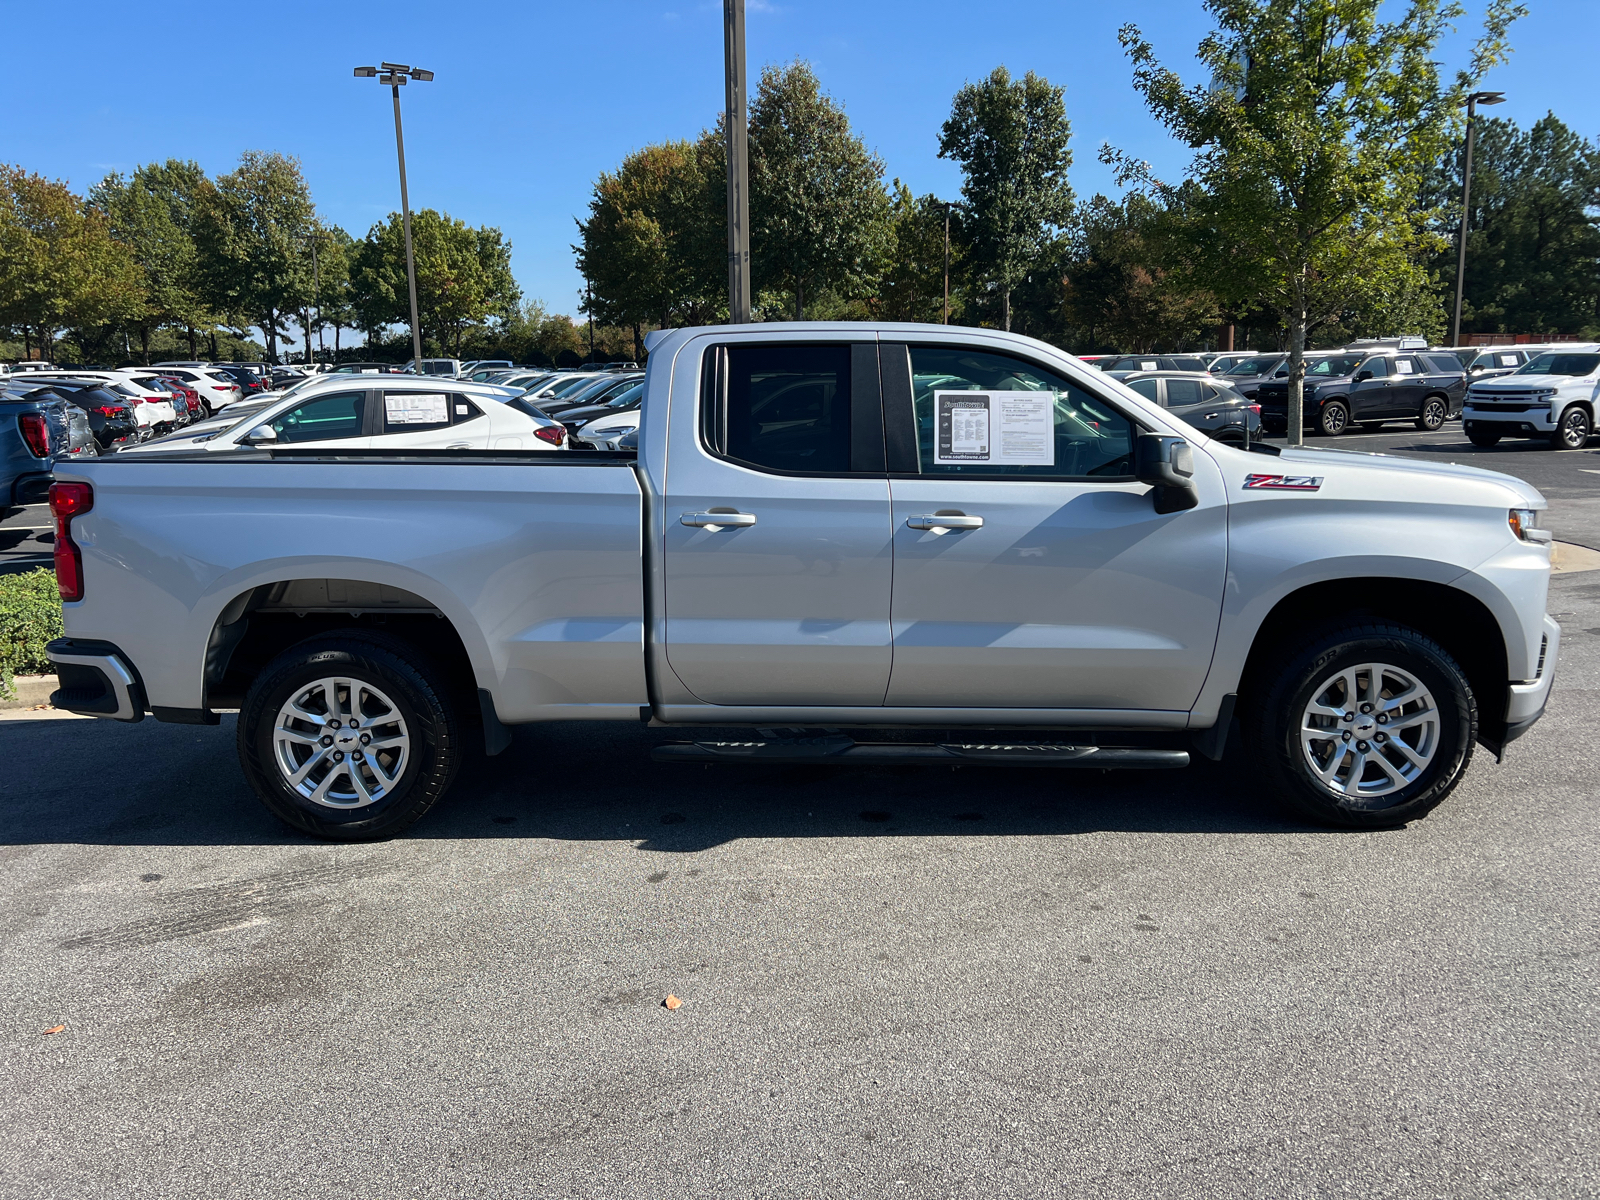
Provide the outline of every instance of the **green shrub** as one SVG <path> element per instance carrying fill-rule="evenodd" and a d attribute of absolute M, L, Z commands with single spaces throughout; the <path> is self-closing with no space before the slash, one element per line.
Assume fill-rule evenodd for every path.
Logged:
<path fill-rule="evenodd" d="M 46 643 L 63 635 L 62 607 L 54 572 L 42 568 L 23 574 L 0 575 L 0 699 L 13 695 L 13 676 L 17 674 L 48 674 L 53 670 L 45 652 Z"/>

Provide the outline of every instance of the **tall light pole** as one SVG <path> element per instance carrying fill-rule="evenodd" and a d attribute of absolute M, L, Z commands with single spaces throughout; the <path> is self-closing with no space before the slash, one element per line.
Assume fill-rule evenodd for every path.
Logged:
<path fill-rule="evenodd" d="M 745 54 L 745 0 L 724 0 L 726 102 L 728 255 L 730 322 L 736 324 L 748 323 L 751 317 L 750 240 L 749 236 L 747 98 Z"/>
<path fill-rule="evenodd" d="M 378 77 L 380 82 L 392 88 L 401 193 L 415 370 L 421 371 L 422 350 L 420 336 L 417 293 L 404 153 L 399 90 L 411 80 L 426 82 L 434 80 L 434 72 L 404 65 L 385 62 L 381 64 L 382 75 L 377 68 L 367 66 L 354 68 L 355 77 L 369 78 Z"/>
<path fill-rule="evenodd" d="M 1461 343 L 1461 317 L 1462 313 L 1473 151 L 1475 136 L 1475 109 L 1478 102 L 1490 106 L 1505 102 L 1504 92 L 1473 92 L 1467 99 L 1467 122 L 1465 138 L 1461 217 L 1458 241 L 1458 264 L 1451 338 L 1451 347 L 1458 347 Z"/>

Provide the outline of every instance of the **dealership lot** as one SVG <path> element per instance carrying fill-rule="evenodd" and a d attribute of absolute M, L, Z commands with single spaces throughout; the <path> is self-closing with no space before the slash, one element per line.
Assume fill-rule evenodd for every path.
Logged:
<path fill-rule="evenodd" d="M 1593 1137 L 1600 1080 L 1595 963 L 1600 833 L 1593 797 L 1600 695 L 1600 572 L 1562 571 L 1548 606 L 1565 630 L 1551 713 L 1497 765 L 1481 750 L 1463 785 L 1435 815 L 1404 830 L 1355 833 L 1299 824 L 1254 790 L 1238 762 L 1126 777 L 1047 770 L 683 767 L 650 763 L 648 747 L 675 735 L 633 726 L 528 727 L 404 840 L 366 847 L 317 844 L 273 824 L 238 776 L 231 729 L 19 716 L 0 721 L 0 1096 L 0 1191 L 9 1196 L 903 1195 L 908 1196 L 1582 1196 L 1600 1188 Z M 1519 442 L 1473 451 L 1455 423 L 1433 435 L 1397 428 L 1315 444 L 1465 462 L 1520 474 L 1547 494 L 1558 539 L 1600 549 L 1600 452 L 1557 453 Z"/>

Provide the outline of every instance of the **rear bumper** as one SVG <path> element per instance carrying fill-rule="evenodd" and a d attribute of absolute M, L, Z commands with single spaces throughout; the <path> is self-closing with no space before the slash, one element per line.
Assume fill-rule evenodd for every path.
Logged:
<path fill-rule="evenodd" d="M 1544 714 L 1552 687 L 1559 650 L 1561 631 L 1559 625 L 1552 617 L 1545 615 L 1540 655 L 1534 680 L 1509 684 L 1507 700 L 1505 744 L 1515 740 L 1533 726 Z"/>
<path fill-rule="evenodd" d="M 129 722 L 142 721 L 146 708 L 145 692 L 137 671 L 116 646 L 107 642 L 60 638 L 49 643 L 45 651 L 56 671 L 60 687 L 50 698 L 51 706 L 81 715 L 102 717 Z"/>
<path fill-rule="evenodd" d="M 44 471 L 30 472 L 16 477 L 13 481 L 8 496 L 4 489 L 3 481 L 0 481 L 0 504 L 10 504 L 19 505 L 41 503 L 47 499 L 48 491 L 53 479 L 50 469 L 54 462 L 46 461 Z"/>

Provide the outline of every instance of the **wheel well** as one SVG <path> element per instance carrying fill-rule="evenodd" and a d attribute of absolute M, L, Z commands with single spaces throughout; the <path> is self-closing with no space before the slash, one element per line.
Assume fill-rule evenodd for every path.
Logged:
<path fill-rule="evenodd" d="M 1376 577 L 1326 581 L 1297 590 L 1280 600 L 1257 630 L 1238 689 L 1242 700 L 1263 683 L 1266 672 L 1293 650 L 1295 645 L 1318 628 L 1353 620 L 1384 620 L 1407 626 L 1438 642 L 1460 664 L 1476 697 L 1479 711 L 1480 741 L 1498 753 L 1504 735 L 1508 672 L 1503 634 L 1492 613 L 1475 597 L 1446 585 L 1424 581 Z"/>
<path fill-rule="evenodd" d="M 406 640 L 444 676 L 448 686 L 459 693 L 466 713 L 476 712 L 475 676 L 462 640 L 452 623 L 424 598 L 398 588 L 355 580 L 317 579 L 283 581 L 250 589 L 234 598 L 220 613 L 206 645 L 204 706 L 211 709 L 238 708 L 261 670 L 285 649 L 316 635 L 341 630 L 373 630 Z"/>

